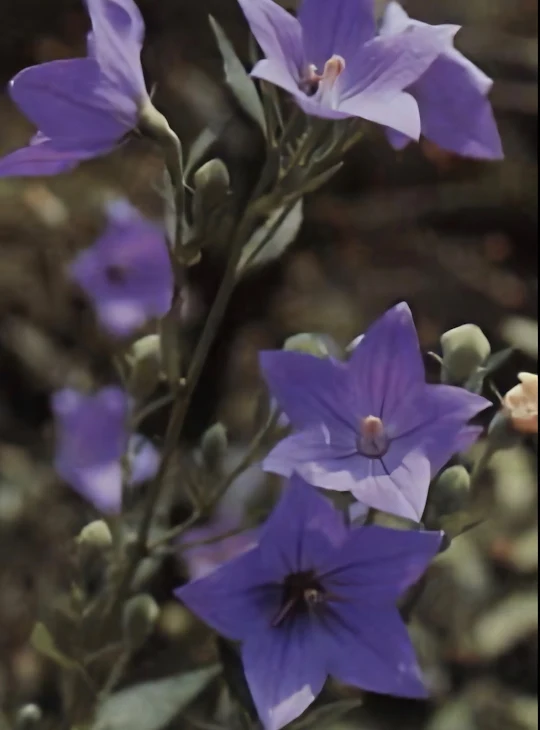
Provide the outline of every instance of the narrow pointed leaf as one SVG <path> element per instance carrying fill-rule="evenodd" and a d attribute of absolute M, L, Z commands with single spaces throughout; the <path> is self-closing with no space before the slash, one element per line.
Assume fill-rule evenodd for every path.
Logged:
<path fill-rule="evenodd" d="M 239 103 L 244 110 L 260 127 L 265 134 L 266 128 L 265 118 L 263 106 L 255 85 L 238 58 L 229 40 L 221 27 L 211 15 L 210 24 L 215 36 L 224 64 L 225 78 Z"/>

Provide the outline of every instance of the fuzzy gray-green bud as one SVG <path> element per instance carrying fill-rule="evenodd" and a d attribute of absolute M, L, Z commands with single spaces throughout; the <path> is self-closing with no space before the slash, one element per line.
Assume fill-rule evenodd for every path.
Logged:
<path fill-rule="evenodd" d="M 129 376 L 127 387 L 130 394 L 137 399 L 143 400 L 152 394 L 156 388 L 160 379 L 161 369 L 161 344 L 159 335 L 153 334 L 144 337 L 134 343 L 130 349 L 128 355 L 128 359 L 131 364 L 131 370 Z"/>
<path fill-rule="evenodd" d="M 322 358 L 329 357 L 331 353 L 328 338 L 322 335 L 311 333 L 301 333 L 290 337 L 284 342 L 283 350 L 310 354 Z"/>
<path fill-rule="evenodd" d="M 201 440 L 201 454 L 204 466 L 211 472 L 219 471 L 227 452 L 228 444 L 227 432 L 225 426 L 220 423 L 216 423 L 205 432 Z"/>
<path fill-rule="evenodd" d="M 17 711 L 15 721 L 15 730 L 33 730 L 37 729 L 42 719 L 42 712 L 39 706 L 35 704 L 26 704 Z"/>
<path fill-rule="evenodd" d="M 193 217 L 198 228 L 206 230 L 210 223 L 210 218 L 220 209 L 228 195 L 230 187 L 230 177 L 226 166 L 220 159 L 212 159 L 203 165 L 194 175 Z"/>
<path fill-rule="evenodd" d="M 443 361 L 443 381 L 451 383 L 461 384 L 466 381 L 481 367 L 485 364 L 491 353 L 491 346 L 483 331 L 475 324 L 465 324 L 443 334 L 441 338 Z"/>
<path fill-rule="evenodd" d="M 122 624 L 124 640 L 127 649 L 133 652 L 138 651 L 144 644 L 153 632 L 158 620 L 160 614 L 160 610 L 154 599 L 149 594 L 141 594 L 133 597 L 126 602 L 123 611 Z"/>
<path fill-rule="evenodd" d="M 431 488 L 426 513 L 426 525 L 431 528 L 437 528 L 441 518 L 459 511 L 463 509 L 469 497 L 471 482 L 470 475 L 466 468 L 461 465 L 455 465 L 442 472 Z"/>
<path fill-rule="evenodd" d="M 488 431 L 488 447 L 492 453 L 499 450 L 504 450 L 513 448 L 522 441 L 522 435 L 513 427 L 511 415 L 503 410 L 497 413 L 491 422 Z"/>
<path fill-rule="evenodd" d="M 105 521 L 101 520 L 96 520 L 85 526 L 76 539 L 80 549 L 87 549 L 99 551 L 103 551 L 109 549 L 113 543 L 113 538 L 109 527 Z"/>

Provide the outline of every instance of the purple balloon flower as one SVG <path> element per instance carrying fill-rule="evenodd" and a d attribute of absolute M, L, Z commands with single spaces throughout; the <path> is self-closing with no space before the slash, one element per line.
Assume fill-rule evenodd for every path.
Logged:
<path fill-rule="evenodd" d="M 27 147 L 18 150 L 0 160 L 0 177 L 52 175 L 74 168 L 79 162 L 110 152 L 125 135 L 137 126 L 140 110 L 148 101 L 140 60 L 140 56 L 144 35 L 144 24 L 138 8 L 132 0 L 85 0 L 92 23 L 92 30 L 88 37 L 89 57 L 54 61 L 26 68 L 11 80 L 9 89 L 12 99 L 39 130 Z"/>
<path fill-rule="evenodd" d="M 296 475 L 261 532 L 258 546 L 203 578 L 178 589 L 175 594 L 197 615 L 225 637 L 242 643 L 242 657 L 246 676 L 257 710 L 266 730 L 278 730 L 302 714 L 320 692 L 328 676 L 371 692 L 410 697 L 426 697 L 426 692 L 413 648 L 396 606 L 398 597 L 421 576 L 440 546 L 441 533 L 400 531 L 374 526 L 352 529 L 345 526 L 344 517 L 325 499 Z"/>
<path fill-rule="evenodd" d="M 265 470 L 287 476 L 296 471 L 312 485 L 330 490 L 349 491 L 364 505 L 420 522 L 426 502 L 430 481 L 455 452 L 467 449 L 477 438 L 482 429 L 465 425 L 471 418 L 490 405 L 489 401 L 460 388 L 426 384 L 423 361 L 410 309 L 402 303 L 389 311 L 369 329 L 346 363 L 292 352 L 271 351 L 261 353 L 261 367 L 271 392 L 288 416 L 296 432 L 279 443 L 270 453 L 263 464 Z"/>
<path fill-rule="evenodd" d="M 56 424 L 57 445 L 54 465 L 59 475 L 87 500 L 104 513 L 118 513 L 122 506 L 122 457 L 127 453 L 130 469 L 130 486 L 134 486 L 153 477 L 157 471 L 159 459 L 156 449 L 145 439 L 137 434 L 128 439 L 127 424 L 129 402 L 126 393 L 118 387 L 110 386 L 102 389 L 93 395 L 85 395 L 73 389 L 64 389 L 53 394 L 51 402 Z"/>
<path fill-rule="evenodd" d="M 254 76 L 280 86 L 290 93 L 307 114 L 332 119 L 358 117 L 387 126 L 415 139 L 420 137 L 420 120 L 417 102 L 406 90 L 420 78 L 440 55 L 451 48 L 453 38 L 459 27 L 452 25 L 407 27 L 403 32 L 377 38 L 373 0 L 303 0 L 297 20 L 272 0 L 239 0 L 252 31 L 266 57 L 253 68 Z"/>
<path fill-rule="evenodd" d="M 93 302 L 99 321 L 111 335 L 121 337 L 129 335 L 151 318 L 165 316 L 172 304 L 174 279 L 164 231 L 160 226 L 142 217 L 128 202 L 118 201 L 108 206 L 108 226 L 105 232 L 94 245 L 79 254 L 71 265 L 71 275 Z"/>
<path fill-rule="evenodd" d="M 492 80 L 454 48 L 448 48 L 407 91 L 416 99 L 420 110 L 422 134 L 440 147 L 464 156 L 483 159 L 501 159 L 503 155 L 502 145 L 490 102 L 487 98 L 493 84 Z M 381 28 L 381 36 L 388 38 L 412 28 L 426 27 L 423 23 L 410 19 L 404 9 L 396 2 L 391 2 L 386 9 Z M 410 141 L 410 137 L 390 129 L 388 133 L 391 143 L 398 149 L 403 147 Z"/>

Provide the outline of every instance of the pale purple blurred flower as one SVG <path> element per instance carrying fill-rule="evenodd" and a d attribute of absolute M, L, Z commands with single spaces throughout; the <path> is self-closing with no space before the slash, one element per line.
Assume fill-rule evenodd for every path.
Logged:
<path fill-rule="evenodd" d="M 420 578 L 430 561 L 439 550 L 441 533 L 400 531 L 374 526 L 351 529 L 346 527 L 342 513 L 296 475 L 285 490 L 280 502 L 261 531 L 257 546 L 203 578 L 178 589 L 175 593 L 194 613 L 228 639 L 242 642 L 242 657 L 247 681 L 265 730 L 278 730 L 301 715 L 320 692 L 329 674 L 344 683 L 372 692 L 409 697 L 423 697 L 427 694 L 408 634 L 396 607 L 399 596 Z"/>
<path fill-rule="evenodd" d="M 469 447 L 481 433 L 481 429 L 466 425 L 470 419 L 492 404 L 488 401 L 461 388 L 426 384 L 423 361 L 411 312 L 406 304 L 400 304 L 389 311 L 370 328 L 347 362 L 318 358 L 299 353 L 272 351 L 260 353 L 261 368 L 270 390 L 288 416 L 296 432 L 283 440 L 271 451 L 263 464 L 264 470 L 288 476 L 296 471 L 312 485 L 326 489 L 351 492 L 355 498 L 367 506 L 420 522 L 431 480 L 453 454 Z"/>
<path fill-rule="evenodd" d="M 140 59 L 140 54 L 144 36 L 144 24 L 136 4 L 131 0 L 85 0 L 92 23 L 92 30 L 88 37 L 88 57 L 53 61 L 24 69 L 11 80 L 8 90 L 14 102 L 39 130 L 27 147 L 18 150 L 0 160 L 0 177 L 54 175 L 74 168 L 79 162 L 110 152 L 126 134 L 137 126 L 140 110 L 148 101 Z"/>
<path fill-rule="evenodd" d="M 420 137 L 420 120 L 417 102 L 406 90 L 420 78 L 440 55 L 452 47 L 452 40 L 459 27 L 452 25 L 407 27 L 404 32 L 383 37 L 377 37 L 373 0 L 303 0 L 296 19 L 272 0 L 239 0 L 252 31 L 266 57 L 255 65 L 252 75 L 288 90 L 307 114 L 332 119 L 359 117 L 389 127 L 415 139 Z"/>
<path fill-rule="evenodd" d="M 117 201 L 108 206 L 108 225 L 106 231 L 93 245 L 78 255 L 70 267 L 71 275 L 92 301 L 101 324 L 111 335 L 121 337 L 129 335 L 152 318 L 164 316 L 172 306 L 174 283 L 172 268 L 164 231 L 161 226 L 142 217 L 140 213 L 127 202 Z"/>
<path fill-rule="evenodd" d="M 415 98 L 419 106 L 422 132 L 425 137 L 442 148 L 464 156 L 483 159 L 501 159 L 503 155 L 502 144 L 488 95 L 493 84 L 492 80 L 457 50 L 449 46 L 434 62 L 418 80 L 406 89 Z M 397 2 L 390 2 L 386 10 L 381 27 L 381 37 L 391 38 L 409 29 L 427 27 L 424 23 L 411 19 Z M 404 135 L 390 128 L 388 132 L 391 143 L 397 148 L 403 148 L 410 140 L 410 135 Z"/>
<path fill-rule="evenodd" d="M 115 386 L 108 386 L 91 395 L 86 395 L 72 389 L 60 390 L 53 394 L 51 401 L 52 410 L 55 417 L 56 435 L 55 469 L 66 482 L 99 510 L 105 513 L 118 513 L 122 506 L 122 459 L 127 449 L 127 455 L 130 473 L 130 486 L 134 486 L 153 477 L 157 471 L 160 456 L 152 444 L 139 435 L 128 436 L 127 423 L 129 408 L 129 398 L 123 390 Z"/>

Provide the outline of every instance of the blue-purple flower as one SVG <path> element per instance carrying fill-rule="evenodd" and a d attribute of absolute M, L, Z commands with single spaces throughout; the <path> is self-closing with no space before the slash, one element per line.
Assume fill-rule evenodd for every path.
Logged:
<path fill-rule="evenodd" d="M 260 360 L 263 374 L 272 393 L 288 417 L 295 431 L 272 450 L 263 464 L 265 470 L 287 476 L 296 471 L 312 485 L 330 490 L 349 491 L 364 505 L 417 521 L 421 520 L 431 480 L 453 454 L 466 449 L 477 439 L 481 429 L 467 425 L 469 420 L 491 404 L 486 399 L 457 387 L 426 384 L 423 361 L 410 309 L 403 303 L 390 310 L 367 331 L 346 362 L 289 352 L 273 351 L 262 352 Z"/>
<path fill-rule="evenodd" d="M 488 96 L 493 84 L 492 80 L 454 48 L 448 48 L 407 91 L 414 97 L 419 105 L 422 133 L 425 137 L 442 148 L 464 156 L 483 159 L 501 159 L 503 155 L 501 140 Z M 423 23 L 411 19 L 397 2 L 390 2 L 386 10 L 381 27 L 381 36 L 387 37 L 404 32 L 408 28 L 426 27 Z M 389 129 L 390 142 L 397 148 L 404 147 L 411 139 L 407 136 Z"/>
<path fill-rule="evenodd" d="M 112 150 L 125 135 L 137 126 L 140 110 L 148 101 L 140 59 L 140 53 L 144 36 L 144 23 L 134 0 L 85 0 L 92 23 L 92 30 L 88 37 L 88 57 L 54 61 L 24 69 L 11 80 L 9 90 L 13 100 L 39 130 L 27 147 L 20 149 L 0 160 L 0 176 L 24 176 L 53 175 L 73 168 L 81 161 L 105 154 Z"/>
<path fill-rule="evenodd" d="M 63 389 L 53 394 L 51 404 L 55 419 L 56 447 L 54 466 L 59 475 L 88 501 L 104 513 L 118 513 L 122 506 L 122 458 L 127 455 L 130 471 L 130 485 L 133 486 L 153 477 L 157 470 L 158 454 L 154 447 L 139 435 L 128 437 L 127 422 L 129 410 L 128 397 L 122 389 L 110 385 L 91 395 L 86 395 L 72 389 Z"/>
<path fill-rule="evenodd" d="M 138 211 L 125 201 L 116 201 L 108 206 L 108 225 L 104 234 L 89 248 L 79 254 L 70 267 L 71 275 L 92 301 L 101 324 L 111 335 L 121 337 L 129 335 L 152 318 L 164 316 L 170 309 L 173 297 L 174 279 L 164 231 L 162 227 L 142 217 Z"/>
<path fill-rule="evenodd" d="M 458 26 L 424 26 L 407 28 L 400 33 L 378 38 L 374 14 L 374 0 L 303 0 L 297 20 L 272 0 L 239 0 L 252 31 L 266 57 L 253 68 L 254 76 L 280 86 L 292 94 L 295 100 L 308 114 L 333 119 L 358 117 L 387 126 L 415 139 L 420 137 L 420 119 L 417 102 L 406 90 L 425 73 L 438 56 L 450 48 Z"/>
<path fill-rule="evenodd" d="M 371 692 L 410 697 L 423 697 L 427 694 L 408 634 L 396 607 L 399 596 L 420 577 L 440 547 L 441 533 L 400 531 L 374 526 L 353 529 L 346 527 L 343 515 L 296 475 L 285 491 L 280 502 L 261 531 L 257 546 L 203 578 L 178 589 L 176 594 L 191 610 L 223 636 L 242 643 L 242 658 L 247 681 L 260 717 L 266 730 L 278 730 L 302 714 L 320 692 L 328 676 Z"/>

